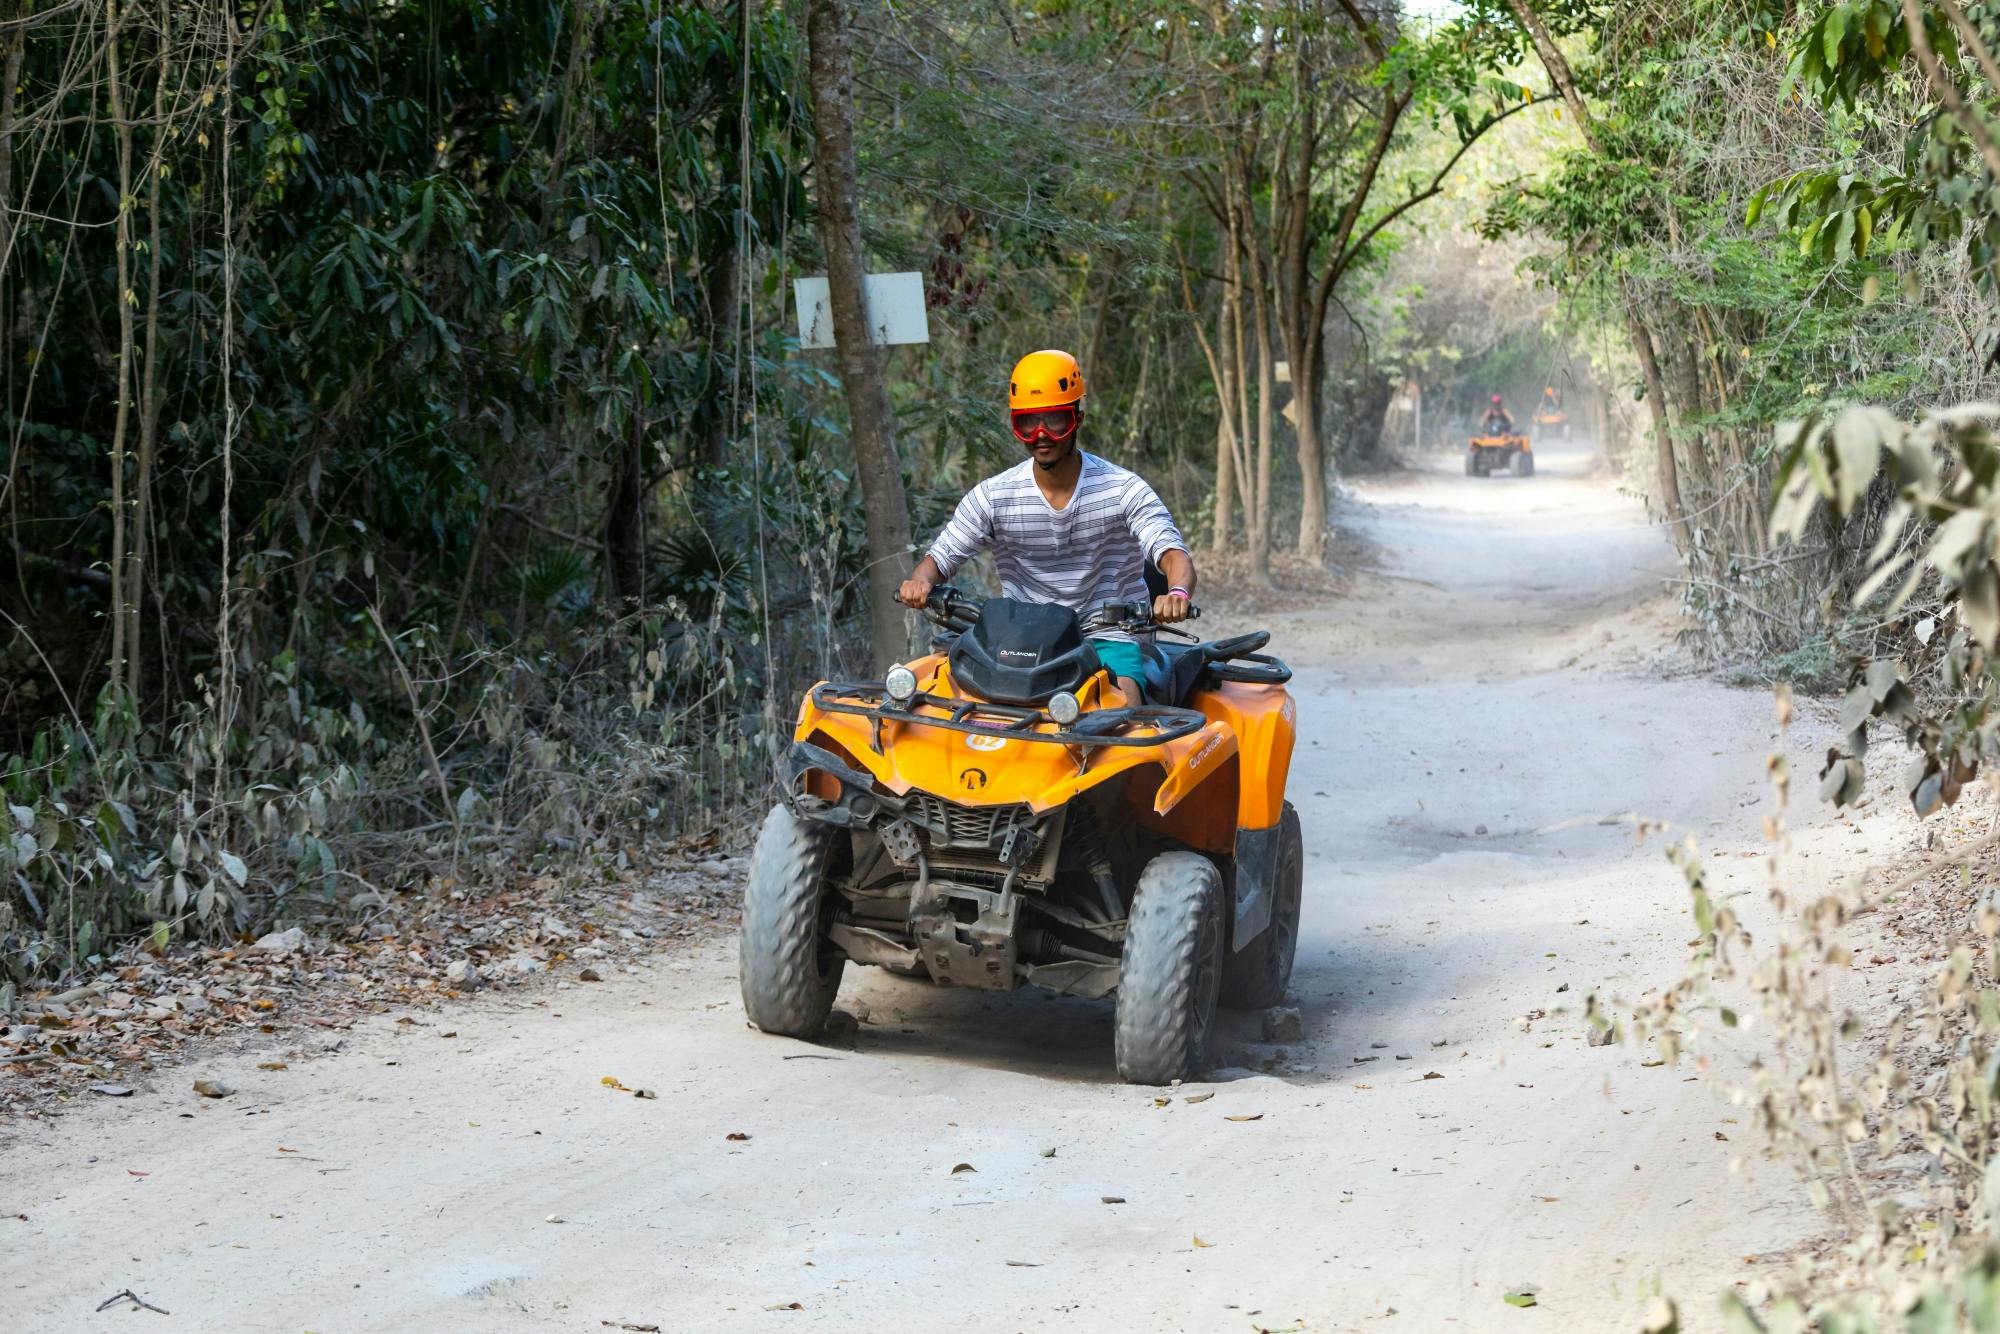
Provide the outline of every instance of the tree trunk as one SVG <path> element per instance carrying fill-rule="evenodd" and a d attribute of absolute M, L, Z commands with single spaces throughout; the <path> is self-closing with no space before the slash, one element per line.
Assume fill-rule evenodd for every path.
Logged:
<path fill-rule="evenodd" d="M 1235 453 L 1232 469 L 1236 483 L 1236 509 L 1242 515 L 1246 530 L 1255 506 L 1250 452 L 1253 428 L 1250 404 L 1249 373 L 1250 360 L 1247 330 L 1246 295 L 1241 276 L 1241 260 L 1232 211 L 1225 289 L 1228 337 L 1224 354 L 1230 366 L 1230 381 L 1234 391 L 1232 437 Z"/>
<path fill-rule="evenodd" d="M 1275 378 L 1273 346 L 1262 263 L 1253 264 L 1253 307 L 1257 323 L 1257 442 L 1253 488 L 1254 504 L 1249 523 L 1249 538 L 1252 580 L 1260 586 L 1270 587 L 1272 450 L 1275 425 Z"/>
<path fill-rule="evenodd" d="M 136 709 L 144 683 L 144 660 L 141 621 L 147 582 L 146 563 L 150 544 L 151 492 L 161 407 L 158 386 L 159 354 L 159 300 L 162 270 L 160 204 L 168 97 L 169 44 L 168 13 L 164 6 L 160 10 L 154 105 L 154 142 L 148 169 L 148 288 L 140 401 L 140 435 L 133 528 L 131 536 L 132 570 L 127 593 L 131 616 L 127 639 L 127 687 Z"/>
<path fill-rule="evenodd" d="M 1665 384 L 1655 355 L 1653 345 L 1628 284 L 1621 278 L 1620 288 L 1627 316 L 1630 337 L 1644 377 L 1647 401 L 1654 431 L 1658 476 L 1664 513 L 1672 529 L 1677 548 L 1685 551 L 1690 543 L 1679 490 L 1678 471 L 1667 412 Z"/>
<path fill-rule="evenodd" d="M 1233 368 L 1228 341 L 1229 294 L 1226 285 L 1218 305 L 1216 340 L 1211 343 L 1196 306 L 1184 259 L 1180 271 L 1183 294 L 1194 331 L 1208 366 L 1217 397 L 1216 478 L 1209 548 L 1219 554 L 1229 549 L 1233 510 L 1235 440 Z"/>
<path fill-rule="evenodd" d="M 1293 368 L 1294 411 L 1296 416 L 1297 450 L 1302 482 L 1300 524 L 1295 553 L 1303 560 L 1316 563 L 1323 557 L 1328 526 L 1325 466 L 1318 421 L 1318 393 L 1310 370 L 1295 364 Z"/>
<path fill-rule="evenodd" d="M 910 560 L 910 528 L 896 443 L 893 413 L 878 353 L 870 344 L 864 303 L 863 258 L 858 211 L 853 120 L 851 40 L 844 0 L 808 0 L 809 79 L 814 107 L 819 230 L 827 261 L 830 303 L 838 361 L 850 415 L 850 428 L 863 495 L 869 553 L 868 584 L 872 658 L 877 667 L 904 657 L 909 645 L 904 616 L 895 595 Z"/>
<path fill-rule="evenodd" d="M 109 671 L 112 682 L 122 684 L 126 678 L 128 633 L 137 621 L 131 605 L 137 601 L 129 584 L 132 577 L 125 480 L 132 391 L 132 365 L 136 348 L 131 267 L 132 233 L 132 124 L 127 114 L 120 48 L 123 20 L 118 0 L 110 0 L 106 12 L 107 95 L 118 161 L 118 199 L 114 241 L 119 340 L 116 359 L 115 410 L 111 449 L 112 548 L 110 562 L 112 613 L 112 647 Z"/>
<path fill-rule="evenodd" d="M 729 439 L 740 424 L 736 415 L 739 406 L 735 368 L 740 329 L 740 311 L 738 303 L 739 270 L 734 239 L 723 243 L 718 254 L 711 259 L 707 274 L 707 296 L 711 319 L 709 334 L 715 391 L 705 425 L 702 453 L 706 462 L 716 466 L 724 462 Z"/>
<path fill-rule="evenodd" d="M 605 544 L 614 593 L 621 610 L 632 611 L 644 603 L 644 490 L 641 428 L 635 415 L 631 436 L 616 453 L 606 505 Z"/>
<path fill-rule="evenodd" d="M 731 223 L 726 234 L 716 239 L 711 253 L 705 257 L 705 295 L 708 314 L 712 396 L 703 429 L 702 456 L 713 467 L 724 463 L 728 442 L 741 427 L 740 379 L 737 364 L 742 323 L 738 212 L 743 206 L 738 155 L 724 152 L 721 156 L 722 191 L 735 199 L 730 211 Z"/>

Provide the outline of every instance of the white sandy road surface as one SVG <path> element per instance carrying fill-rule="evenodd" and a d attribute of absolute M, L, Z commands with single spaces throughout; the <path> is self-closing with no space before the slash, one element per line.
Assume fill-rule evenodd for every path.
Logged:
<path fill-rule="evenodd" d="M 1632 1330 L 1653 1292 L 1679 1293 L 1698 1327 L 1743 1260 L 1805 1238 L 1818 1223 L 1782 1168 L 1728 1171 L 1756 1133 L 1687 1069 L 1641 1067 L 1641 1052 L 1585 1045 L 1581 1000 L 1594 987 L 1634 997 L 1673 971 L 1689 931 L 1683 886 L 1658 849 L 1597 818 L 1630 810 L 1688 825 L 1722 849 L 1751 847 L 1772 728 L 1765 695 L 1646 673 L 1673 626 L 1660 581 L 1674 571 L 1666 540 L 1578 456 L 1546 456 L 1536 479 L 1468 479 L 1437 468 L 1363 484 L 1366 524 L 1386 562 L 1350 599 L 1274 617 L 1275 649 L 1296 665 L 1302 739 L 1290 786 L 1303 817 L 1309 865 L 1295 994 L 1307 1041 L 1267 1047 L 1254 1016 L 1225 1019 L 1216 1081 L 1155 1096 L 1114 1082 L 1109 1003 L 948 991 L 852 968 L 839 1005 L 860 1022 L 820 1048 L 748 1032 L 736 1000 L 734 945 L 724 942 L 604 985 L 492 999 L 354 1029 L 341 1050 L 265 1072 L 248 1051 L 163 1075 L 153 1089 L 12 1132 L 0 1161 L 1 1246 L 0 1326 L 10 1330 L 602 1330 L 608 1321 L 673 1330 L 1394 1330 Z M 170 1315 L 93 1308 L 128 1287 Z M 218 1103 L 187 1091 L 194 1074 L 220 1077 L 239 1091 Z M 640 1100 L 602 1086 L 605 1074 L 659 1093 Z M 1502 1302 L 1521 1287 L 1538 1291 L 1535 1310 Z"/>

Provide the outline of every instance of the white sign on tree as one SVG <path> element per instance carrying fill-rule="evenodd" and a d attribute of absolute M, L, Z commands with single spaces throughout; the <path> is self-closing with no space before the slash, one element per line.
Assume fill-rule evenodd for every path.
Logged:
<path fill-rule="evenodd" d="M 927 313 L 921 272 L 864 275 L 864 298 L 872 344 L 879 345 L 927 343 L 929 339 Z M 800 345 L 803 350 L 834 348 L 835 340 L 827 277 L 813 276 L 794 280 Z"/>

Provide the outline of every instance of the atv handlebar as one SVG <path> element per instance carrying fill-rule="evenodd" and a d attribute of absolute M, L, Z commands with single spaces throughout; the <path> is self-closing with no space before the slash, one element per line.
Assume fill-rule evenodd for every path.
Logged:
<path fill-rule="evenodd" d="M 926 600 L 924 612 L 935 623 L 948 631 L 961 632 L 970 629 L 977 620 L 985 599 L 962 592 L 948 583 L 933 587 Z"/>
<path fill-rule="evenodd" d="M 1079 627 L 1086 636 L 1110 630 L 1140 633 L 1159 631 L 1178 633 L 1173 626 L 1158 622 L 1153 618 L 1153 605 L 1150 601 L 1109 602 L 1079 618 Z M 948 631 L 961 632 L 972 628 L 984 606 L 984 599 L 946 584 L 933 587 L 926 601 L 924 612 L 933 622 Z M 1190 604 L 1187 620 L 1200 618 L 1200 608 Z"/>

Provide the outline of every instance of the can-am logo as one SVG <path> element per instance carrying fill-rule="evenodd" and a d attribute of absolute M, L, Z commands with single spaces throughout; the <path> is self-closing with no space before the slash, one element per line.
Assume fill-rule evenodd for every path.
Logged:
<path fill-rule="evenodd" d="M 1020 659 L 1032 662 L 1039 662 L 1040 655 L 1034 652 L 1000 649 L 997 654 L 1003 658 Z"/>

